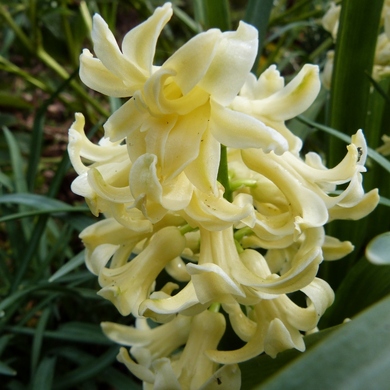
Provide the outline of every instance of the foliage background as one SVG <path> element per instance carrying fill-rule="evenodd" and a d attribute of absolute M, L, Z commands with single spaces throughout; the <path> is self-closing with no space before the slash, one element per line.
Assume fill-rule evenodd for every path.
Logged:
<path fill-rule="evenodd" d="M 99 12 L 109 24 L 119 41 L 128 30 L 148 17 L 164 1 L 150 0 L 115 1 L 37 0 L 7 0 L 0 3 L 0 222 L 0 382 L 5 389 L 137 389 L 141 386 L 115 359 L 118 349 L 101 333 L 99 323 L 103 320 L 131 324 L 132 318 L 122 318 L 111 304 L 96 295 L 98 288 L 96 278 L 87 271 L 83 263 L 83 248 L 77 236 L 82 229 L 95 221 L 82 200 L 70 192 L 70 184 L 75 176 L 66 153 L 67 133 L 76 111 L 85 113 L 90 138 L 99 139 L 102 134 L 102 124 L 109 114 L 122 104 L 120 99 L 103 97 L 84 87 L 78 77 L 78 57 L 83 47 L 92 49 L 89 35 L 92 13 Z M 321 19 L 331 3 L 327 0 L 174 0 L 175 15 L 159 40 L 155 63 L 160 63 L 192 36 L 203 29 L 218 27 L 224 30 L 235 28 L 242 18 L 259 29 L 260 53 L 253 71 L 258 75 L 274 62 L 287 80 L 294 76 L 305 63 L 315 63 L 323 68 L 327 50 L 336 47 L 336 57 L 331 92 L 323 89 L 313 106 L 300 118 L 292 120 L 288 126 L 305 140 L 305 149 L 321 153 L 332 167 L 345 155 L 345 142 L 339 139 L 363 127 L 370 148 L 379 147 L 381 134 L 390 133 L 390 78 L 375 83 L 370 77 L 376 39 L 382 28 L 379 17 L 384 0 L 344 0 L 338 39 L 335 45 L 329 33 L 322 28 Z M 336 291 L 336 301 L 320 322 L 320 332 L 306 337 L 308 352 L 286 351 L 274 359 L 262 356 L 242 364 L 243 389 L 311 389 L 321 384 L 321 389 L 387 388 L 390 378 L 388 367 L 390 362 L 390 266 L 372 265 L 364 258 L 364 249 L 371 238 L 390 229 L 390 206 L 389 161 L 383 158 L 378 163 L 373 151 L 364 180 L 366 191 L 379 186 L 382 202 L 373 214 L 358 222 L 332 222 L 327 230 L 330 234 L 353 242 L 357 248 L 346 259 L 321 265 L 320 276 L 328 281 Z M 355 318 L 349 324 L 341 325 L 345 318 Z M 229 341 L 229 333 L 223 341 L 225 348 Z"/>

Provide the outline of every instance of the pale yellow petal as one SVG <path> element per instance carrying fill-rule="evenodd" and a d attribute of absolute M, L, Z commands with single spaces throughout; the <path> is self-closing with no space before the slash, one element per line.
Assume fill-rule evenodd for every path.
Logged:
<path fill-rule="evenodd" d="M 364 217 L 373 211 L 376 207 L 379 202 L 380 198 L 378 193 L 378 189 L 373 189 L 364 195 L 359 203 L 352 207 L 342 207 L 337 205 L 329 210 L 329 221 L 339 219 L 354 220 L 358 220 Z"/>
<path fill-rule="evenodd" d="M 79 73 L 81 80 L 85 85 L 94 90 L 108 96 L 119 97 L 129 97 L 135 90 L 135 88 L 130 88 L 125 83 L 123 79 L 117 75 L 114 74 L 104 66 L 100 59 L 94 58 L 88 49 L 84 49 L 80 57 L 80 69 Z"/>
<path fill-rule="evenodd" d="M 205 141 L 203 139 L 208 137 L 205 133 L 208 126 L 209 112 L 209 106 L 205 105 L 195 109 L 189 115 L 179 116 L 175 124 L 171 130 L 164 145 L 164 149 L 162 153 L 161 175 L 168 180 L 176 176 L 181 172 L 193 161 L 199 156 L 199 149 Z M 198 174 L 201 175 L 200 171 Z"/>
<path fill-rule="evenodd" d="M 103 287 L 98 294 L 111 301 L 122 315 L 127 315 L 131 313 L 135 316 L 139 316 L 139 307 L 142 302 L 147 299 L 153 284 L 156 278 L 168 262 L 182 253 L 185 246 L 185 240 L 176 227 L 166 227 L 157 232 L 153 237 L 149 244 L 141 253 L 128 263 L 118 268 L 112 269 L 102 269 L 99 275 L 99 284 Z"/>
<path fill-rule="evenodd" d="M 152 318 L 156 318 L 154 314 L 163 314 L 184 313 L 191 308 L 195 308 L 194 315 L 206 309 L 207 307 L 199 303 L 192 281 L 190 281 L 181 291 L 172 297 L 160 298 L 152 298 L 155 296 L 152 294 L 150 299 L 147 299 L 141 303 L 139 311 L 141 315 Z"/>
<path fill-rule="evenodd" d="M 248 167 L 260 173 L 272 181 L 284 194 L 289 203 L 291 211 L 295 217 L 296 228 L 299 229 L 310 227 L 322 226 L 328 221 L 328 212 L 326 206 L 320 196 L 310 188 L 306 188 L 305 184 L 302 180 L 286 162 L 284 156 L 278 156 L 271 152 L 266 154 L 259 150 L 250 149 L 242 151 L 242 156 L 244 161 Z M 295 190 L 299 187 L 299 191 Z"/>
<path fill-rule="evenodd" d="M 209 130 L 205 130 L 200 141 L 199 153 L 195 160 L 193 161 L 186 167 L 184 172 L 193 185 L 199 190 L 207 194 L 211 194 L 218 195 L 217 180 L 220 158 L 221 145 L 213 136 Z"/>
<path fill-rule="evenodd" d="M 112 74 L 121 79 L 129 88 L 129 97 L 137 89 L 139 89 L 146 80 L 146 75 L 142 69 L 138 67 L 136 60 L 128 60 L 120 50 L 113 34 L 104 20 L 99 14 L 94 14 L 93 21 L 92 38 L 94 45 L 94 50 L 96 55 L 102 63 Z"/>
<path fill-rule="evenodd" d="M 96 194 L 104 199 L 111 201 L 115 203 L 132 203 L 134 199 L 131 194 L 129 186 L 123 187 L 115 187 L 107 183 L 104 179 L 102 175 L 97 168 L 91 168 L 88 172 L 88 182 L 93 190 L 97 193 Z"/>
<path fill-rule="evenodd" d="M 117 356 L 117 360 L 125 365 L 130 372 L 142 381 L 150 383 L 154 383 L 155 377 L 155 376 L 151 370 L 146 367 L 143 366 L 138 364 L 131 359 L 126 349 L 127 348 L 122 347 L 120 350 L 119 354 Z"/>
<path fill-rule="evenodd" d="M 323 252 L 324 260 L 331 261 L 340 259 L 344 257 L 353 251 L 354 247 L 351 242 L 347 241 L 341 241 L 334 237 L 329 236 L 325 236 L 325 240 L 322 248 Z"/>
<path fill-rule="evenodd" d="M 199 82 L 205 75 L 211 63 L 214 59 L 215 53 L 223 34 L 218 29 L 212 29 L 197 35 L 176 51 L 162 66 L 162 68 L 172 70 L 175 72 L 173 77 L 175 82 L 180 88 L 182 93 L 185 94 L 189 93 Z"/>
<path fill-rule="evenodd" d="M 146 74 L 149 75 L 152 73 L 152 68 L 157 41 L 161 32 L 172 16 L 172 7 L 171 3 L 166 3 L 161 7 L 156 8 L 153 14 L 144 22 L 135 27 L 127 33 L 123 39 L 122 46 L 122 50 L 124 55 L 128 61 L 133 62 Z"/>
<path fill-rule="evenodd" d="M 276 357 L 278 353 L 284 351 L 288 349 L 295 348 L 302 352 L 305 350 L 305 345 L 303 340 L 303 336 L 297 331 L 292 331 L 288 329 L 282 321 L 278 318 L 274 318 L 270 323 L 268 328 L 267 333 L 264 339 L 264 352 L 268 355 L 274 358 Z"/>
<path fill-rule="evenodd" d="M 144 104 L 153 115 L 157 115 L 175 113 L 181 115 L 185 115 L 189 113 L 194 109 L 207 103 L 210 97 L 208 93 L 198 86 L 196 86 L 187 93 L 183 95 L 179 87 L 175 82 L 175 72 L 168 68 L 160 68 L 145 83 L 143 94 Z"/>
<path fill-rule="evenodd" d="M 183 390 L 177 378 L 175 373 L 172 368 L 171 361 L 167 358 L 161 358 L 153 361 L 152 367 L 155 373 L 155 380 L 153 384 L 153 390 Z"/>
<path fill-rule="evenodd" d="M 268 118 L 274 121 L 284 121 L 292 118 L 302 113 L 313 103 L 319 92 L 321 84 L 319 76 L 319 71 L 318 66 L 306 64 L 293 80 L 282 89 L 264 99 L 252 100 L 238 96 L 232 103 L 232 109 L 242 110 L 252 112 L 255 116 Z"/>
<path fill-rule="evenodd" d="M 110 116 L 104 125 L 105 135 L 107 137 L 113 142 L 120 141 L 126 137 L 131 137 L 134 132 L 139 129 L 148 116 L 148 112 L 138 104 L 136 96 L 133 96 Z"/>
<path fill-rule="evenodd" d="M 278 153 L 282 153 L 283 151 L 287 150 L 288 146 L 286 139 L 280 135 L 277 131 L 267 126 L 259 120 L 249 115 L 227 108 L 212 100 L 211 103 L 211 110 L 210 130 L 215 138 L 222 144 L 229 147 L 241 149 L 248 148 L 264 148 L 265 151 L 274 150 Z"/>
<path fill-rule="evenodd" d="M 110 322 L 102 322 L 101 325 L 104 334 L 113 341 L 124 346 L 132 346 L 147 348 L 149 351 L 153 360 L 160 357 L 168 356 L 178 348 L 185 344 L 188 339 L 192 318 L 188 316 L 177 315 L 173 320 L 168 323 L 146 329 L 139 329 L 135 327 L 118 324 Z"/>
<path fill-rule="evenodd" d="M 245 297 L 245 294 L 239 285 L 235 283 L 232 279 L 222 268 L 215 264 L 210 263 L 199 265 L 189 263 L 187 265 L 187 269 L 191 277 L 195 290 L 199 302 L 203 304 L 210 303 L 214 301 L 224 303 L 232 302 L 232 297 L 238 298 L 239 297 Z"/>
<path fill-rule="evenodd" d="M 210 94 L 219 104 L 226 105 L 236 96 L 244 83 L 256 57 L 258 45 L 258 33 L 256 29 L 248 24 L 240 21 L 237 31 L 233 32 L 225 32 L 217 47 L 215 55 L 211 64 L 205 76 L 198 85 Z"/>
<path fill-rule="evenodd" d="M 193 318 L 189 338 L 181 356 L 179 360 L 172 363 L 174 370 L 178 373 L 179 381 L 183 389 L 198 389 L 213 375 L 217 368 L 217 364 L 209 359 L 204 352 L 207 350 L 216 348 L 225 331 L 226 323 L 223 314 L 206 310 Z"/>

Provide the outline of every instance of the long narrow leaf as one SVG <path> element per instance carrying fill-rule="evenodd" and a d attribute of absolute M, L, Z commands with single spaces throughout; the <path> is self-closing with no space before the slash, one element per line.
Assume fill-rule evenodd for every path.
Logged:
<path fill-rule="evenodd" d="M 18 373 L 7 364 L 4 362 L 0 361 L 0 373 L 1 375 L 14 376 Z"/>
<path fill-rule="evenodd" d="M 17 220 L 24 218 L 41 215 L 54 214 L 62 213 L 75 212 L 86 212 L 90 210 L 86 207 L 80 206 L 82 207 L 72 207 L 47 209 L 30 211 L 28 212 L 24 212 L 12 214 L 5 217 L 0 218 L 0 222 L 4 222 L 8 221 Z"/>
<path fill-rule="evenodd" d="M 78 323 L 67 323 L 59 328 L 57 331 L 51 331 L 47 330 L 43 332 L 43 337 L 49 339 L 67 341 L 97 345 L 112 345 L 112 342 L 103 335 L 98 325 Z M 26 327 L 13 326 L 11 327 L 7 327 L 6 330 L 15 334 L 21 334 L 33 336 L 35 332 L 34 329 Z"/>
<path fill-rule="evenodd" d="M 56 359 L 55 357 L 45 357 L 40 363 L 36 371 L 33 382 L 31 388 L 33 390 L 51 390 L 53 382 Z"/>
<path fill-rule="evenodd" d="M 42 346 L 43 334 L 48 322 L 50 314 L 50 308 L 46 308 L 42 313 L 37 325 L 34 336 L 31 351 L 31 373 L 33 377 L 35 372 L 38 364 L 40 354 Z"/>
<path fill-rule="evenodd" d="M 15 137 L 9 129 L 5 127 L 3 127 L 4 134 L 7 142 L 11 160 L 12 168 L 14 176 L 14 181 L 17 192 L 27 192 L 28 187 L 25 179 L 24 172 L 24 164 L 20 149 Z"/>
<path fill-rule="evenodd" d="M 373 265 L 364 258 L 363 258 L 354 265 L 341 284 L 337 291 L 335 301 L 325 314 L 321 321 L 321 326 L 332 326 L 341 323 L 346 317 L 351 318 L 361 311 L 383 298 L 390 293 L 390 267 Z M 354 299 L 350 298 L 353 293 Z"/>
<path fill-rule="evenodd" d="M 218 28 L 224 31 L 231 29 L 230 9 L 228 0 L 195 0 L 194 3 L 195 11 L 195 15 L 198 23 L 202 25 L 206 30 L 212 28 Z"/>
<path fill-rule="evenodd" d="M 278 390 L 282 389 L 297 390 L 310 390 L 319 388 L 325 390 L 387 389 L 390 382 L 390 331 L 390 296 L 335 331 L 321 343 L 278 372 L 277 376 L 271 377 L 269 381 L 256 389 L 269 390 Z"/>
<path fill-rule="evenodd" d="M 368 107 L 369 92 L 371 84 L 365 73 L 371 74 L 372 70 L 383 0 L 344 0 L 342 4 L 336 47 L 332 81 L 330 108 L 330 126 L 350 135 L 356 132 L 356 130 L 365 126 Z M 343 151 L 339 144 L 331 142 L 331 165 L 340 159 Z"/>
<path fill-rule="evenodd" d="M 113 363 L 118 353 L 118 346 L 113 346 L 105 353 L 99 357 L 76 369 L 58 380 L 54 387 L 55 390 L 57 390 L 69 388 L 78 384 L 97 375 L 104 369 Z"/>
<path fill-rule="evenodd" d="M 85 251 L 82 251 L 73 258 L 67 262 L 50 277 L 49 282 L 52 282 L 66 275 L 84 263 L 85 255 Z"/>
<path fill-rule="evenodd" d="M 269 19 L 273 5 L 273 0 L 249 0 L 244 18 L 244 21 L 256 27 L 259 33 L 259 41 L 257 57 L 253 66 L 252 71 L 256 74 L 257 72 L 259 60 L 261 56 L 269 21 Z"/>

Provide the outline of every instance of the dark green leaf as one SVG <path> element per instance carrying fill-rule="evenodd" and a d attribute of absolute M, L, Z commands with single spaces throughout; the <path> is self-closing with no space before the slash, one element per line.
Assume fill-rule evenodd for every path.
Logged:
<path fill-rule="evenodd" d="M 56 362 L 56 357 L 45 357 L 40 363 L 35 373 L 32 384 L 32 390 L 51 390 L 52 388 L 54 373 Z"/>
<path fill-rule="evenodd" d="M 118 347 L 113 345 L 109 350 L 99 357 L 83 365 L 72 371 L 63 377 L 58 379 L 53 389 L 57 390 L 69 388 L 89 379 L 94 377 L 100 373 L 104 369 L 111 365 L 116 359 L 118 352 Z"/>
<path fill-rule="evenodd" d="M 15 370 L 10 367 L 5 363 L 1 361 L 0 362 L 0 375 L 14 376 L 18 373 Z"/>
<path fill-rule="evenodd" d="M 257 57 L 253 66 L 252 70 L 256 75 L 260 56 L 261 55 L 268 26 L 269 19 L 273 5 L 273 0 L 249 0 L 244 18 L 244 21 L 256 27 L 259 33 L 259 41 Z"/>
<path fill-rule="evenodd" d="M 321 326 L 330 326 L 340 324 L 346 318 L 351 318 L 356 315 L 361 311 L 373 304 L 390 293 L 390 266 L 383 266 L 373 265 L 364 258 L 354 265 L 345 278 L 336 292 L 336 296 L 335 301 L 325 314 L 321 322 Z"/>
<path fill-rule="evenodd" d="M 85 255 L 85 251 L 82 251 L 77 255 L 73 258 L 67 262 L 50 277 L 49 282 L 52 282 L 62 277 L 75 269 L 84 263 Z"/>
<path fill-rule="evenodd" d="M 390 382 L 390 326 L 390 296 L 383 300 L 348 323 L 336 330 L 324 340 L 309 351 L 285 367 L 267 381 L 267 382 L 255 389 L 270 390 L 288 389 L 293 390 L 310 390 L 315 389 L 328 390 L 387 389 Z"/>
<path fill-rule="evenodd" d="M 382 8 L 383 0 L 344 0 L 342 4 L 339 27 L 337 37 L 335 56 L 333 71 L 330 107 L 330 126 L 348 135 L 354 134 L 360 128 L 364 128 L 368 109 L 369 92 L 371 85 L 366 73 L 371 74 L 372 70 Z M 337 163 L 344 154 L 344 148 L 337 143 L 331 141 L 331 148 L 330 165 Z"/>

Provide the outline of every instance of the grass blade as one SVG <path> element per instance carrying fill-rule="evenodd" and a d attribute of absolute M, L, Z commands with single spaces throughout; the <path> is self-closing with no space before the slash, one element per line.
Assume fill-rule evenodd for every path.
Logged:
<path fill-rule="evenodd" d="M 205 30 L 212 28 L 218 28 L 222 31 L 226 31 L 231 29 L 230 9 L 228 0 L 196 0 L 194 3 L 196 19 L 202 25 Z"/>
<path fill-rule="evenodd" d="M 41 350 L 43 338 L 43 334 L 48 322 L 50 314 L 50 309 L 46 308 L 42 313 L 37 325 L 34 336 L 32 345 L 31 354 L 31 375 L 33 378 L 37 367 Z"/>
<path fill-rule="evenodd" d="M 73 258 L 67 262 L 60 268 L 50 277 L 49 282 L 52 282 L 66 275 L 81 265 L 84 264 L 85 256 L 85 251 L 83 251 L 79 253 Z"/>
<path fill-rule="evenodd" d="M 261 56 L 264 43 L 268 26 L 270 16 L 273 5 L 273 0 L 249 0 L 244 18 L 244 21 L 256 27 L 259 33 L 259 40 L 258 51 L 255 62 L 253 66 L 252 70 L 256 75 L 258 68 L 259 60 Z"/>
<path fill-rule="evenodd" d="M 51 390 L 52 388 L 53 381 L 56 362 L 56 357 L 45 357 L 41 362 L 38 367 L 33 380 L 31 388 L 33 390 Z"/>
<path fill-rule="evenodd" d="M 342 4 L 336 47 L 332 81 L 330 104 L 330 127 L 335 128 L 348 135 L 354 134 L 359 129 L 365 127 L 371 82 L 366 73 L 371 74 L 372 70 L 383 0 L 345 0 Z M 343 146 L 331 141 L 330 147 L 331 149 L 330 164 L 334 165 L 344 153 Z"/>
<path fill-rule="evenodd" d="M 54 387 L 55 390 L 59 390 L 69 388 L 85 381 L 99 374 L 102 370 L 106 368 L 114 362 L 118 353 L 118 346 L 113 346 L 106 352 L 98 358 L 92 360 L 86 364 L 79 367 L 63 377 L 59 379 Z"/>

